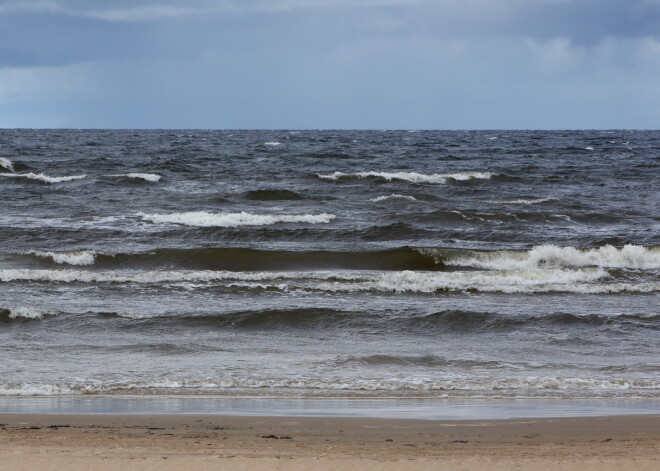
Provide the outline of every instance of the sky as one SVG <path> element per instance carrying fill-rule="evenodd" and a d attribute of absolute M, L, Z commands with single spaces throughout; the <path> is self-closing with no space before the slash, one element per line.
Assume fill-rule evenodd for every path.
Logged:
<path fill-rule="evenodd" d="M 105 0 L 0 0 L 0 127 L 61 128 L 352 129 L 660 129 L 660 0 Z"/>

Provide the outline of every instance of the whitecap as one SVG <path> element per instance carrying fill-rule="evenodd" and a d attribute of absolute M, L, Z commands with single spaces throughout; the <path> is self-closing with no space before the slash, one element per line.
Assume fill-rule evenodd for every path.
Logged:
<path fill-rule="evenodd" d="M 34 320 L 43 319 L 44 316 L 49 316 L 56 315 L 56 312 L 47 310 L 40 309 L 32 307 L 24 307 L 10 307 L 8 310 L 10 319 L 29 319 Z"/>
<path fill-rule="evenodd" d="M 328 223 L 337 217 L 335 215 L 325 213 L 314 215 L 310 214 L 294 215 L 273 215 L 253 214 L 245 212 L 235 213 L 213 213 L 206 211 L 199 211 L 195 212 L 190 212 L 166 214 L 148 214 L 141 212 L 136 215 L 141 218 L 154 223 L 173 223 L 191 226 L 206 227 L 224 227 L 255 226 L 270 225 L 278 223 L 304 223 L 311 224 Z"/>
<path fill-rule="evenodd" d="M 94 264 L 97 254 L 94 250 L 76 250 L 74 251 L 66 251 L 62 252 L 48 251 L 31 251 L 27 253 L 39 257 L 52 259 L 55 263 L 62 264 L 66 264 L 79 266 L 86 265 L 90 265 Z"/>
<path fill-rule="evenodd" d="M 274 141 L 268 141 L 270 142 L 265 142 L 264 145 L 269 146 L 280 146 L 281 144 L 280 142 Z"/>
<path fill-rule="evenodd" d="M 385 195 L 376 197 L 369 200 L 371 202 L 378 202 L 395 199 L 414 201 L 418 201 L 415 197 L 406 195 L 396 194 L 393 194 L 389 195 Z"/>
<path fill-rule="evenodd" d="M 526 251 L 475 252 L 469 255 L 445 260 L 445 264 L 455 266 L 465 266 L 498 270 L 507 270 L 530 269 L 541 267 L 581 267 L 592 266 L 614 268 L 643 269 L 660 269 L 660 248 L 656 247 L 650 248 L 634 245 L 626 245 L 619 249 L 609 245 L 603 247 L 590 249 L 579 249 L 571 247 L 562 247 L 551 245 L 542 245 Z"/>
<path fill-rule="evenodd" d="M 323 174 L 317 174 L 318 178 L 329 180 L 352 179 L 360 179 L 372 177 L 382 178 L 388 181 L 397 180 L 407 181 L 415 183 L 445 183 L 450 179 L 460 181 L 475 179 L 489 179 L 496 175 L 492 172 L 463 172 L 447 174 L 424 174 L 413 172 L 407 172 L 403 171 L 397 172 L 380 172 L 374 171 L 351 173 L 346 173 L 335 171 L 334 173 L 325 175 Z"/>
<path fill-rule="evenodd" d="M 546 198 L 534 199 L 526 199 L 504 200 L 487 200 L 486 203 L 499 204 L 524 204 L 526 205 L 537 204 L 545 202 L 557 200 L 555 199 L 557 198 L 547 197 Z"/>
<path fill-rule="evenodd" d="M 2 167 L 13 172 L 14 170 L 13 164 L 12 161 L 6 158 L 2 157 L 0 157 L 0 167 Z"/>
<path fill-rule="evenodd" d="M 54 177 L 48 176 L 42 173 L 41 174 L 37 174 L 30 172 L 28 173 L 19 174 L 17 173 L 4 173 L 0 174 L 0 176 L 18 178 L 23 178 L 35 180 L 50 184 L 75 180 L 82 179 L 86 177 L 86 175 L 76 175 L 70 176 Z"/>
<path fill-rule="evenodd" d="M 629 292 L 646 293 L 655 292 L 660 289 L 660 283 L 608 283 L 609 275 L 603 268 L 585 268 L 581 269 L 538 269 L 503 271 L 451 272 L 365 272 L 343 271 L 309 272 L 240 272 L 218 271 L 149 271 L 99 272 L 95 271 L 8 269 L 0 270 L 0 282 L 33 281 L 68 283 L 133 283 L 138 284 L 197 283 L 248 289 L 269 289 L 283 291 L 300 291 L 337 293 L 342 292 L 359 292 L 424 293 L 429 294 L 448 291 L 468 291 L 514 293 L 538 293 L 561 292 L 591 294 L 599 294 Z"/>
<path fill-rule="evenodd" d="M 109 175 L 111 177 L 123 177 L 137 179 L 141 179 L 146 181 L 155 182 L 159 181 L 162 177 L 160 175 L 147 173 L 129 173 L 125 174 Z"/>

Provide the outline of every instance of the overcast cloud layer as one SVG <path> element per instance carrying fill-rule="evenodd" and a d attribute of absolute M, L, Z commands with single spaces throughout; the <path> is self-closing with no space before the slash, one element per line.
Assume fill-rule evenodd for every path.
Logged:
<path fill-rule="evenodd" d="M 660 0 L 187 0 L 42 0 L 0 1 L 0 127 L 225 128 L 418 128 L 431 129 L 502 128 L 660 128 Z"/>

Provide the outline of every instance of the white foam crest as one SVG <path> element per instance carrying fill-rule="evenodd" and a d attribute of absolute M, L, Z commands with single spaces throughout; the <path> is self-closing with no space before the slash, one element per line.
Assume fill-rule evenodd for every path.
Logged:
<path fill-rule="evenodd" d="M 466 266 L 498 270 L 507 270 L 530 269 L 541 267 L 580 267 L 591 266 L 617 268 L 642 269 L 660 269 L 660 247 L 647 248 L 642 246 L 632 245 L 626 245 L 622 248 L 618 249 L 610 245 L 599 248 L 589 249 L 578 249 L 571 247 L 562 247 L 551 245 L 542 245 L 525 252 L 510 251 L 492 252 L 476 252 L 466 257 L 450 258 L 444 261 L 445 264 L 455 266 Z"/>
<path fill-rule="evenodd" d="M 43 316 L 56 315 L 56 312 L 47 310 L 39 309 L 38 308 L 22 306 L 23 307 L 10 307 L 8 310 L 10 319 L 35 319 L 33 320 L 43 319 Z"/>
<path fill-rule="evenodd" d="M 14 170 L 13 164 L 12 161 L 6 158 L 2 157 L 0 157 L 0 167 L 2 167 L 13 172 Z"/>
<path fill-rule="evenodd" d="M 206 227 L 228 227 L 272 225 L 278 223 L 302 223 L 313 224 L 328 223 L 337 217 L 335 215 L 324 213 L 316 215 L 307 214 L 299 215 L 269 215 L 253 214 L 245 212 L 235 213 L 213 213 L 205 211 L 200 211 L 196 212 L 190 212 L 166 214 L 146 214 L 141 212 L 136 215 L 148 221 L 156 223 L 173 223 L 191 226 Z"/>
<path fill-rule="evenodd" d="M 496 174 L 492 172 L 464 172 L 448 174 L 424 174 L 413 172 L 378 172 L 374 171 L 351 173 L 346 173 L 335 171 L 334 173 L 325 175 L 323 174 L 316 174 L 319 178 L 327 180 L 337 180 L 345 178 L 360 178 L 378 177 L 389 181 L 396 180 L 401 180 L 416 183 L 437 183 L 441 184 L 445 183 L 450 179 L 462 181 L 473 179 L 489 179 Z"/>
<path fill-rule="evenodd" d="M 476 379 L 462 375 L 448 375 L 444 377 L 428 378 L 420 378 L 412 377 L 379 379 L 375 378 L 351 379 L 339 377 L 326 378 L 231 378 L 233 377 L 200 380 L 190 379 L 174 379 L 164 378 L 140 381 L 84 381 L 74 384 L 48 384 L 12 383 L 0 385 L 0 396 L 52 396 L 96 393 L 129 392 L 138 393 L 146 391 L 165 390 L 169 394 L 181 393 L 186 394 L 193 390 L 205 393 L 220 393 L 224 391 L 278 390 L 311 391 L 401 391 L 420 392 L 447 391 L 471 395 L 478 392 L 497 392 L 498 394 L 523 390 L 551 393 L 580 391 L 584 393 L 600 393 L 608 391 L 620 393 L 624 391 L 652 391 L 660 389 L 660 382 L 654 379 L 617 377 L 607 378 L 592 378 L 545 376 L 532 376 L 508 378 L 488 378 Z"/>
<path fill-rule="evenodd" d="M 67 386 L 48 384 L 35 384 L 24 383 L 20 384 L 8 384 L 0 385 L 0 396 L 51 396 L 62 395 L 81 394 L 83 391 L 77 391 Z"/>
<path fill-rule="evenodd" d="M 396 199 L 399 199 L 413 201 L 417 201 L 416 197 L 406 195 L 396 194 L 391 194 L 389 195 L 384 195 L 373 198 L 368 201 L 373 202 L 378 202 Z"/>
<path fill-rule="evenodd" d="M 565 292 L 605 293 L 626 290 L 646 289 L 641 285 L 625 285 L 615 286 L 604 284 L 589 284 L 609 276 L 603 269 L 584 269 L 582 270 L 523 270 L 507 272 L 460 272 L 436 273 L 405 271 L 379 274 L 375 279 L 349 283 L 342 282 L 320 283 L 307 287 L 325 291 L 357 292 L 364 291 L 434 293 L 440 291 L 471 291 L 514 293 Z M 660 288 L 660 282 L 654 288 Z"/>
<path fill-rule="evenodd" d="M 165 271 L 118 271 L 106 272 L 100 271 L 29 269 L 2 269 L 0 273 L 0 282 L 29 281 L 98 283 L 139 283 L 146 284 L 150 283 L 209 282 L 230 280 L 241 281 L 258 281 L 304 279 L 326 280 L 330 279 L 351 280 L 360 279 L 360 275 L 345 273 L 323 272 L 241 272 L 205 270 L 199 271 Z"/>
<path fill-rule="evenodd" d="M 136 179 L 141 179 L 146 181 L 155 182 L 159 181 L 162 177 L 160 175 L 147 173 L 128 173 L 126 174 L 122 174 L 108 175 L 111 177 L 124 177 Z"/>
<path fill-rule="evenodd" d="M 501 204 L 524 204 L 526 205 L 537 204 L 545 202 L 557 200 L 555 199 L 557 198 L 547 197 L 546 198 L 534 199 L 526 199 L 504 200 L 487 200 L 486 203 Z"/>
<path fill-rule="evenodd" d="M 97 256 L 97 252 L 90 250 L 77 250 L 75 251 L 58 252 L 50 251 L 30 251 L 28 254 L 44 258 L 51 258 L 55 263 L 62 264 L 66 264 L 78 266 L 93 265 Z"/>
<path fill-rule="evenodd" d="M 0 174 L 0 176 L 9 177 L 30 179 L 44 182 L 49 184 L 70 181 L 75 180 L 82 179 L 86 177 L 86 175 L 76 175 L 70 176 L 54 177 L 48 176 L 42 173 L 41 174 L 37 174 L 31 172 L 27 173 L 20 174 L 16 173 L 4 173 Z"/>
<path fill-rule="evenodd" d="M 269 146 L 280 146 L 281 144 L 280 142 L 274 141 L 268 141 L 270 142 L 265 142 L 264 145 Z"/>
<path fill-rule="evenodd" d="M 264 289 L 339 292 L 363 292 L 367 291 L 388 292 L 434 293 L 440 291 L 470 291 L 516 293 L 566 292 L 574 293 L 595 294 L 631 292 L 645 293 L 660 291 L 660 282 L 632 284 L 628 283 L 598 283 L 608 278 L 608 273 L 603 268 L 586 268 L 575 270 L 546 269 L 507 271 L 458 272 L 352 272 L 348 271 L 306 272 L 241 272 L 219 271 L 142 271 L 107 272 L 70 270 L 50 270 L 8 269 L 0 270 L 0 282 L 31 281 L 70 283 L 125 283 L 148 284 L 177 283 L 218 283 L 227 288 Z"/>

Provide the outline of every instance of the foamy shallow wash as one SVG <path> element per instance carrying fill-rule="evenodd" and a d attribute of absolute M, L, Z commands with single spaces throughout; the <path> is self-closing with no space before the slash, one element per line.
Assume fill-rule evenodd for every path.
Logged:
<path fill-rule="evenodd" d="M 659 356 L 660 239 L 658 229 L 657 180 L 660 137 L 656 131 L 547 131 L 467 132 L 416 131 L 0 130 L 0 344 L 0 396 L 130 395 L 133 401 L 142 396 L 322 397 L 417 398 L 572 398 L 659 399 L 660 393 Z"/>

